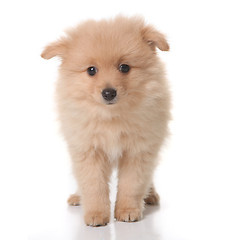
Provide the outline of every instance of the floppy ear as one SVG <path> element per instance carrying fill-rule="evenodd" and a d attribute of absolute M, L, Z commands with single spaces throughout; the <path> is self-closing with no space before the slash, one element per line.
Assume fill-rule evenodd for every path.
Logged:
<path fill-rule="evenodd" d="M 168 51 L 169 49 L 169 44 L 168 44 L 166 39 L 164 35 L 156 30 L 154 27 L 150 26 L 147 26 L 142 29 L 142 34 L 143 38 L 150 46 L 152 50 L 155 50 L 155 47 L 159 48 L 162 51 Z"/>
<path fill-rule="evenodd" d="M 50 59 L 56 56 L 63 58 L 64 55 L 67 49 L 67 40 L 63 38 L 46 46 L 41 54 L 41 57 L 45 59 Z"/>

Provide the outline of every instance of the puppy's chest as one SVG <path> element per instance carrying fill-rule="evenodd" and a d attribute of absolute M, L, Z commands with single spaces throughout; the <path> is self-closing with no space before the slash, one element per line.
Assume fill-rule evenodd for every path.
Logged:
<path fill-rule="evenodd" d="M 100 137 L 99 142 L 98 141 L 99 146 L 108 157 L 110 161 L 114 161 L 118 159 L 122 156 L 123 152 L 125 149 L 125 145 L 123 140 L 122 133 L 117 131 L 115 132 L 106 131 L 102 137 Z"/>
<path fill-rule="evenodd" d="M 92 144 L 93 144 L 95 148 L 102 149 L 104 153 L 108 156 L 109 160 L 112 161 L 119 159 L 123 154 L 123 152 L 130 151 L 135 148 L 136 150 L 136 144 L 142 140 L 142 136 L 139 135 L 139 129 L 135 126 L 124 124 L 120 123 L 122 124 L 105 124 L 101 126 L 101 129 L 96 128 L 98 129 L 94 133 L 92 140 Z"/>

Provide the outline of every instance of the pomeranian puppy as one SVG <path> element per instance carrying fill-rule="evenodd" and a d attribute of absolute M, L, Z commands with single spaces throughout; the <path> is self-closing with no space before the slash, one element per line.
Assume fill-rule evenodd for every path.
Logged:
<path fill-rule="evenodd" d="M 72 160 L 73 172 L 77 180 L 79 188 L 79 194 L 71 195 L 68 201 L 70 205 L 82 204 L 84 212 L 84 219 L 86 224 L 92 226 L 106 225 L 110 218 L 109 181 L 113 166 L 117 166 L 118 172 L 118 189 L 114 216 L 117 221 L 131 222 L 141 220 L 144 202 L 150 204 L 158 204 L 159 197 L 155 190 L 152 179 L 158 156 L 159 151 L 168 133 L 168 122 L 170 118 L 170 96 L 163 65 L 159 59 L 156 48 L 165 51 L 169 51 L 169 46 L 164 36 L 152 26 L 145 24 L 144 20 L 138 17 L 127 17 L 119 16 L 114 19 L 97 21 L 89 20 L 72 29 L 68 30 L 65 36 L 45 48 L 41 56 L 47 60 L 56 56 L 61 58 L 61 62 L 57 84 L 57 100 L 61 129 L 66 140 Z"/>

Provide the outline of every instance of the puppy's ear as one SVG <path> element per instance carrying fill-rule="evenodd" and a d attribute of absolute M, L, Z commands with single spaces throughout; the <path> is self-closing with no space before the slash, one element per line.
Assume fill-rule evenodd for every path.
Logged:
<path fill-rule="evenodd" d="M 159 48 L 162 51 L 168 51 L 169 49 L 169 45 L 164 35 L 156 30 L 154 27 L 150 26 L 145 26 L 142 30 L 142 36 L 144 40 L 145 41 L 149 44 L 152 50 L 155 50 L 155 47 Z"/>
<path fill-rule="evenodd" d="M 68 44 L 67 43 L 67 39 L 63 38 L 46 46 L 41 54 L 41 57 L 45 59 L 50 59 L 56 56 L 63 58 L 64 54 L 66 53 Z"/>

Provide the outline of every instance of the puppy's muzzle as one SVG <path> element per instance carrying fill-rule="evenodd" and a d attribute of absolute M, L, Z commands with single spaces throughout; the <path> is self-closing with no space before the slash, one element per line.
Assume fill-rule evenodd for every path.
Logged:
<path fill-rule="evenodd" d="M 105 100 L 107 104 L 111 104 L 115 103 L 115 99 L 117 95 L 117 91 L 113 88 L 107 88 L 103 90 L 101 94 L 102 94 L 103 99 Z"/>

